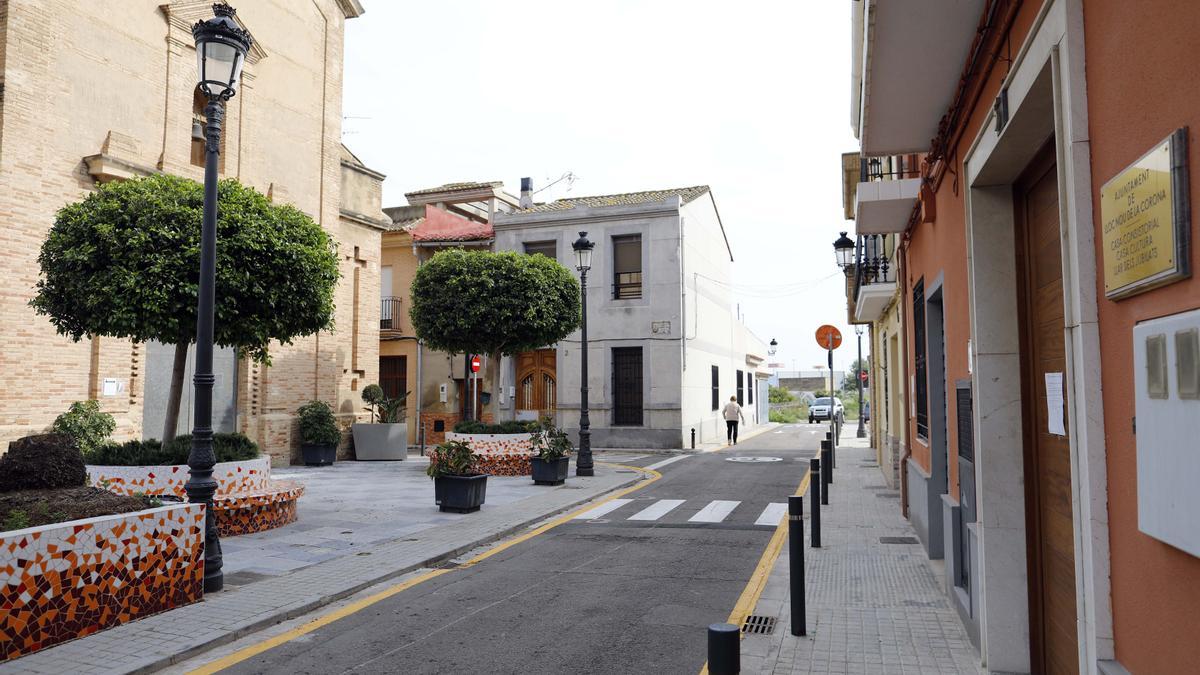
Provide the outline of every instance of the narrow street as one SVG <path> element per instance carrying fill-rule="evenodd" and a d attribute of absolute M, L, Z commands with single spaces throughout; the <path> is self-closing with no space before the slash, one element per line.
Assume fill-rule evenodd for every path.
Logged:
<path fill-rule="evenodd" d="M 720 452 L 694 455 L 632 457 L 630 464 L 660 468 L 662 478 L 648 487 L 604 504 L 479 563 L 428 580 L 334 622 L 240 662 L 223 673 L 538 673 L 631 672 L 697 673 L 706 661 L 706 625 L 725 620 L 753 572 L 782 514 L 786 497 L 794 492 L 825 430 L 824 425 L 787 425 Z"/>

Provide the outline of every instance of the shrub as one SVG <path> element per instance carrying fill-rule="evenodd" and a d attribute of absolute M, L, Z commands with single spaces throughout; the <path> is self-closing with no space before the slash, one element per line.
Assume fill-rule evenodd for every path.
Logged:
<path fill-rule="evenodd" d="M 573 446 L 567 434 L 553 425 L 553 423 L 547 418 L 532 434 L 531 444 L 539 459 L 546 461 L 555 461 L 567 455 L 573 450 Z"/>
<path fill-rule="evenodd" d="M 0 493 L 26 489 L 66 488 L 84 486 L 88 480 L 83 458 L 74 439 L 66 434 L 41 434 L 22 438 L 10 443 L 6 454 L 0 457 Z"/>
<path fill-rule="evenodd" d="M 106 443 L 115 429 L 115 421 L 112 415 L 100 411 L 99 403 L 95 400 L 73 402 L 67 412 L 60 415 L 54 421 L 51 431 L 73 437 L 80 451 L 85 453 Z"/>
<path fill-rule="evenodd" d="M 369 405 L 364 409 L 372 412 L 372 423 L 399 423 L 405 419 L 404 402 L 409 392 L 395 398 L 388 397 L 382 388 L 376 384 L 371 384 L 364 388 L 361 395 L 363 401 Z"/>
<path fill-rule="evenodd" d="M 479 421 L 465 420 L 456 423 L 453 429 L 454 433 L 471 434 L 510 434 L 531 433 L 541 429 L 540 423 L 529 421 L 507 421 L 497 424 L 489 424 Z"/>
<path fill-rule="evenodd" d="M 432 478 L 443 476 L 471 476 L 479 474 L 476 468 L 477 457 L 469 445 L 461 441 L 447 441 L 434 447 L 429 456 L 429 465 L 427 469 L 427 475 Z"/>
<path fill-rule="evenodd" d="M 133 440 L 121 444 L 109 443 L 85 455 L 86 463 L 95 465 L 138 466 L 173 465 L 187 464 L 191 446 L 191 435 L 181 435 L 164 445 L 156 439 L 148 439 L 143 441 Z M 241 433 L 218 433 L 213 435 L 213 447 L 217 462 L 241 461 L 256 458 L 261 454 L 259 446 Z"/>
<path fill-rule="evenodd" d="M 334 445 L 341 442 L 341 433 L 331 406 L 323 401 L 313 400 L 299 408 L 298 412 L 301 438 L 303 443 L 321 445 Z"/>
<path fill-rule="evenodd" d="M 795 401 L 795 396 L 785 388 L 771 385 L 769 388 L 769 392 L 768 399 L 769 403 L 783 403 Z"/>

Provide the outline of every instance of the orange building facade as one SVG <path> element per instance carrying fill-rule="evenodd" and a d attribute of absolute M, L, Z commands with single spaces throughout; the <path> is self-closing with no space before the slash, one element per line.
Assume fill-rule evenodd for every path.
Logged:
<path fill-rule="evenodd" d="M 1162 0 L 971 0 L 962 2 L 858 0 L 853 5 L 853 126 L 861 144 L 861 170 L 851 178 L 860 267 L 847 286 L 853 318 L 879 329 L 861 310 L 880 274 L 878 260 L 862 255 L 880 242 L 896 242 L 888 257 L 901 306 L 906 430 L 899 472 L 904 508 L 930 558 L 945 560 L 944 585 L 989 672 L 1195 673 L 1200 622 L 1200 498 L 1192 496 L 1200 476 L 1200 282 L 1190 201 L 1200 182 L 1189 149 L 1200 126 L 1200 95 L 1193 70 L 1200 54 L 1200 5 Z"/>

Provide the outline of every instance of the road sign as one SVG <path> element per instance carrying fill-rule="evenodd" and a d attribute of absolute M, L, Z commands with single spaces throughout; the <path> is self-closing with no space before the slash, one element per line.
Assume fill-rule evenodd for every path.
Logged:
<path fill-rule="evenodd" d="M 818 345 L 827 350 L 837 349 L 841 345 L 842 337 L 840 331 L 835 327 L 831 325 L 824 325 L 816 330 L 816 338 Z"/>
<path fill-rule="evenodd" d="M 472 357 L 470 362 L 471 372 L 476 373 L 480 371 L 481 365 L 481 358 L 477 355 Z"/>
<path fill-rule="evenodd" d="M 865 371 L 860 371 L 859 378 L 864 382 L 866 382 L 868 378 L 868 373 Z"/>

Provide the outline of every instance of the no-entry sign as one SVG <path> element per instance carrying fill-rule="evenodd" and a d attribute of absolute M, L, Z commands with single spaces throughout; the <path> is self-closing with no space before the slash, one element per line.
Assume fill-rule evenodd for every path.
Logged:
<path fill-rule="evenodd" d="M 840 331 L 834 326 L 830 325 L 822 325 L 816 332 L 816 338 L 818 345 L 824 349 L 831 350 L 838 348 L 841 344 L 842 338 Z"/>
<path fill-rule="evenodd" d="M 471 358 L 470 362 L 471 372 L 476 373 L 480 371 L 481 365 L 481 361 L 480 356 L 476 355 Z"/>

